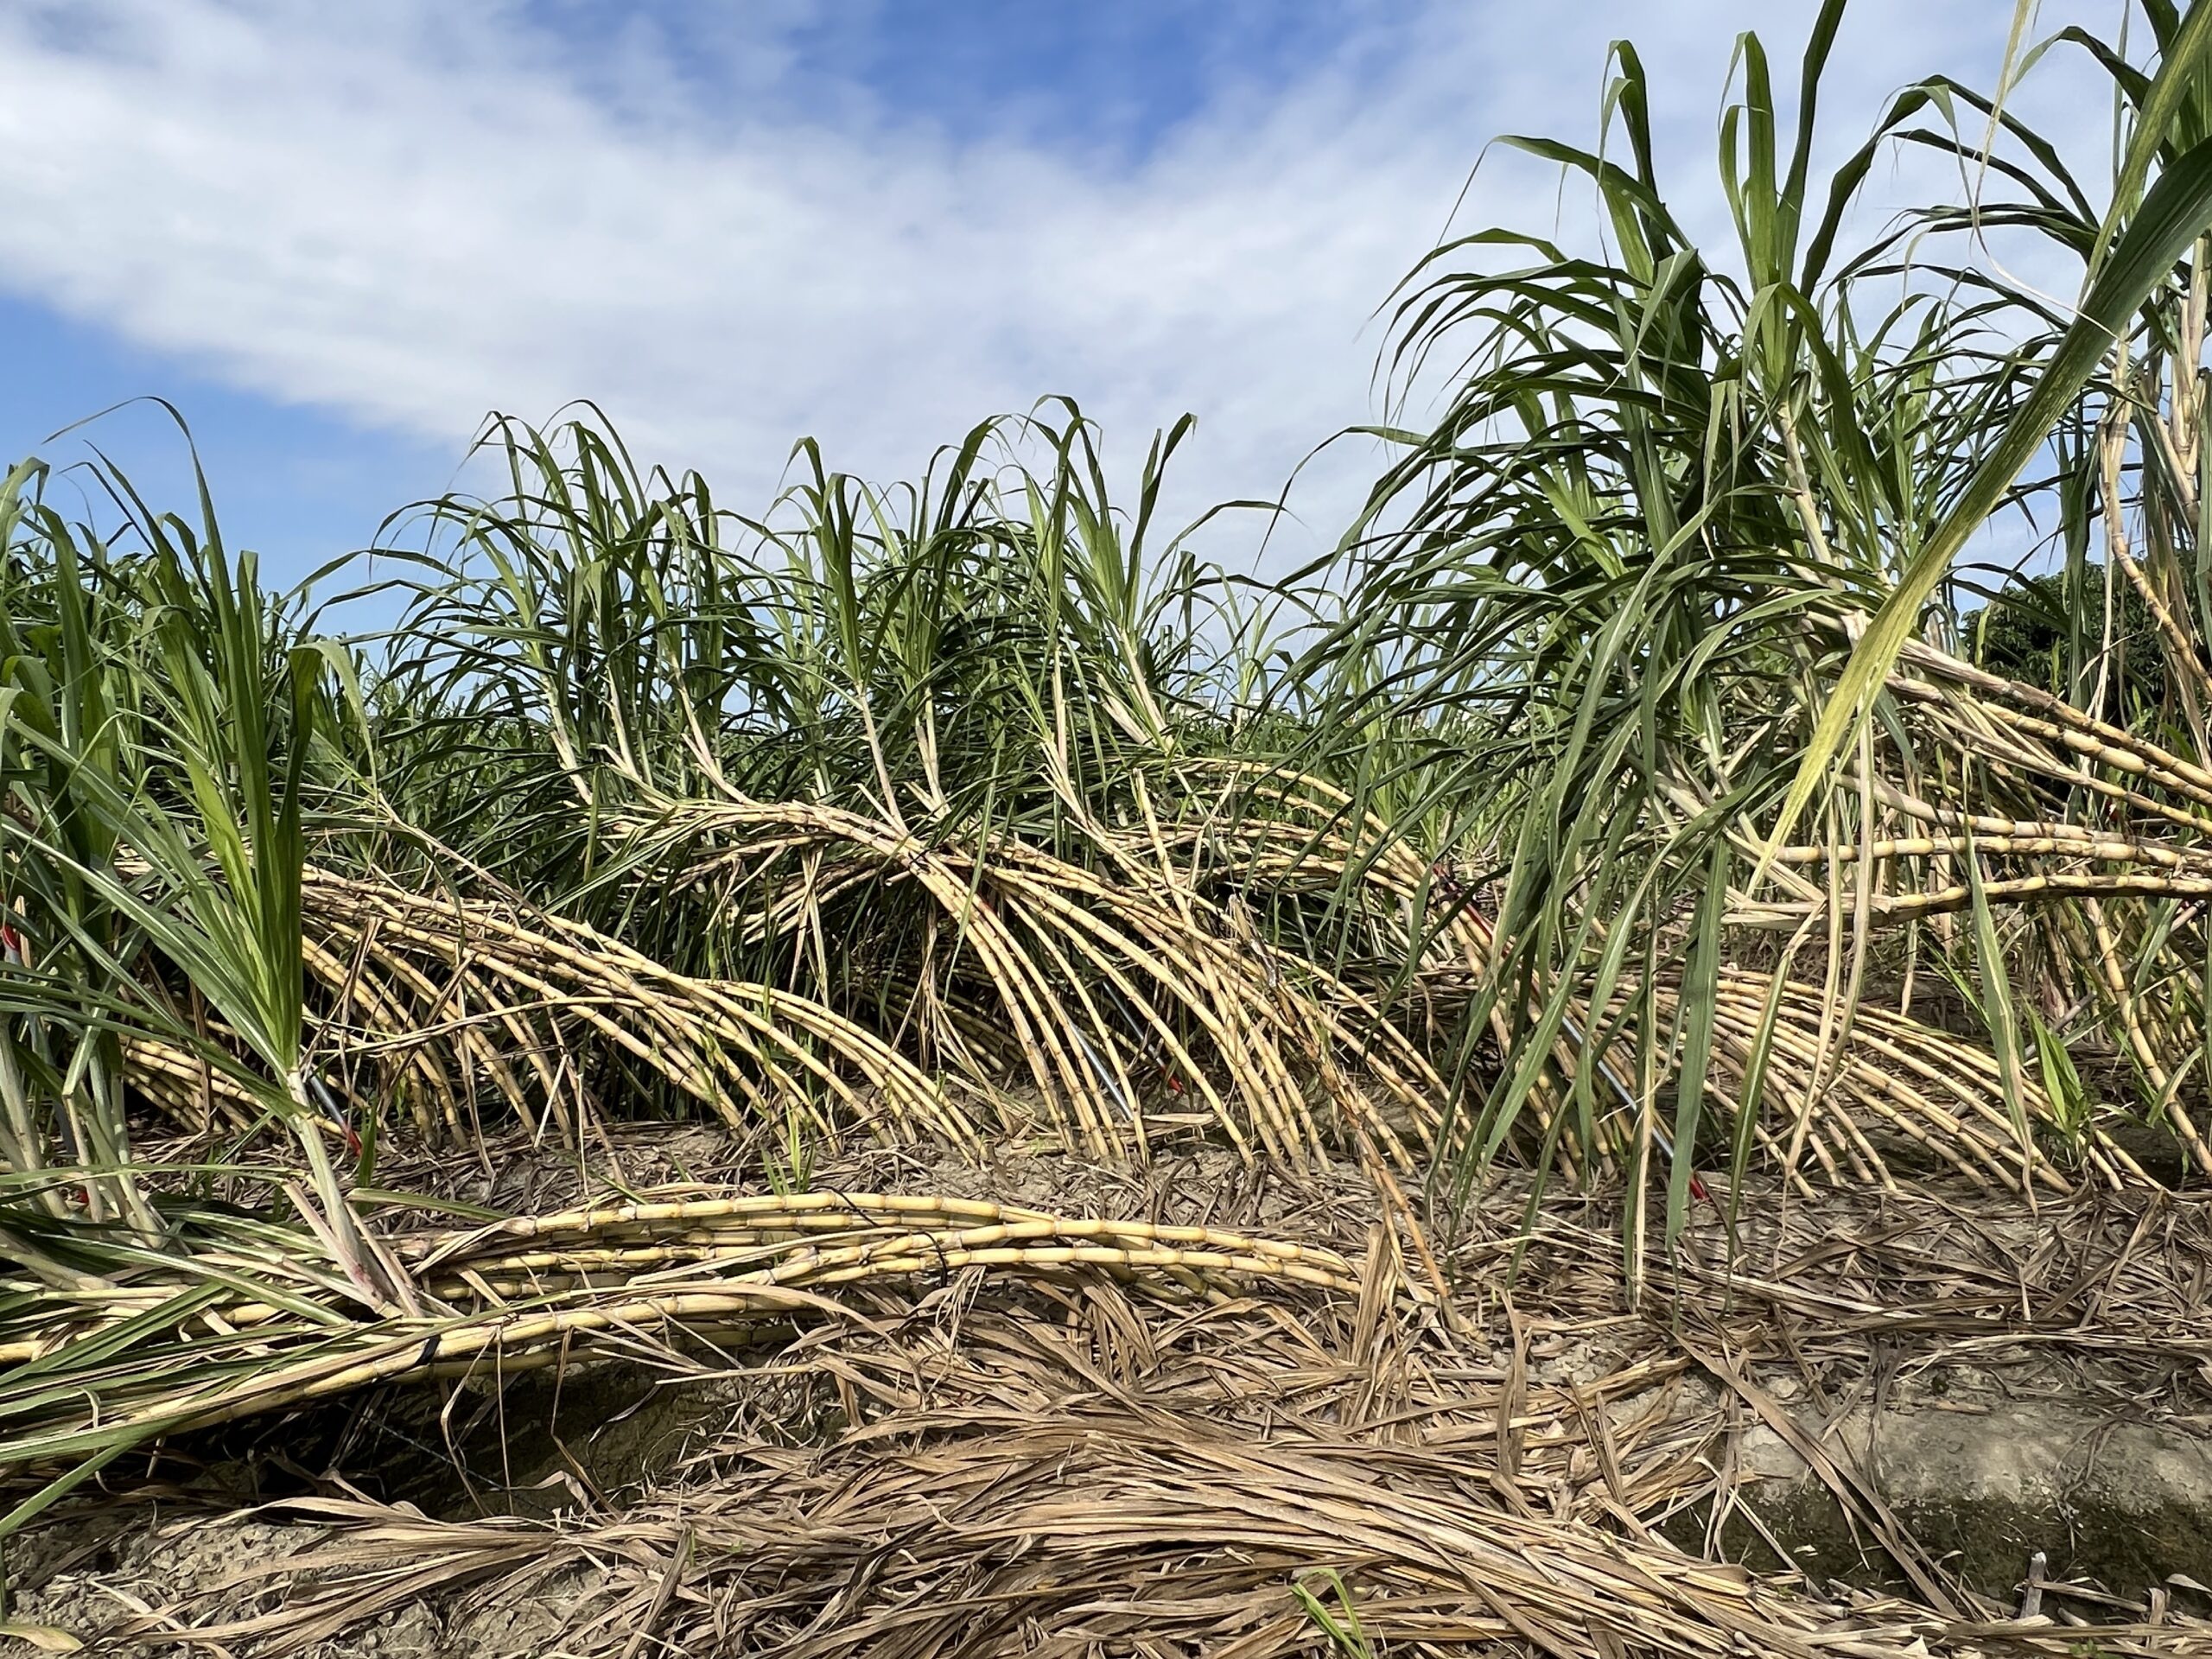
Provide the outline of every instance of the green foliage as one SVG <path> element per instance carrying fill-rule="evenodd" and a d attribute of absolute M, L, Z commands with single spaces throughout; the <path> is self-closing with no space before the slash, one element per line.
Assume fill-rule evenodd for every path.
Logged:
<path fill-rule="evenodd" d="M 1989 671 L 2066 698 L 2094 683 L 2101 660 L 2109 661 L 2108 693 L 2100 714 L 2121 724 L 2171 710 L 2175 690 L 2167 673 L 2159 630 L 2139 590 L 2113 572 L 2111 645 L 2105 646 L 2103 617 L 2107 603 L 2106 567 L 2089 563 L 2080 574 L 2061 571 L 2016 580 L 1999 591 L 1988 604 L 1961 619 L 1973 662 Z M 2120 708 L 2117 700 L 2123 692 L 2135 702 L 2134 708 Z"/>
<path fill-rule="evenodd" d="M 1118 500 L 1090 426 L 1065 401 L 975 429 L 910 485 L 870 486 L 798 445 L 792 487 L 756 515 L 632 457 L 595 410 L 548 432 L 497 419 L 484 437 L 501 486 L 394 516 L 406 613 L 376 646 L 337 638 L 224 545 L 204 490 L 191 520 L 157 513 L 102 466 L 111 531 L 65 519 L 29 462 L 0 490 L 0 873 L 25 950 L 0 971 L 0 1151 L 24 1212 L 164 1232 L 132 1151 L 160 1065 L 293 1135 L 315 1191 L 294 1199 L 364 1299 L 404 1294 L 353 1220 L 330 1140 L 438 1097 L 452 1129 L 482 1114 L 713 1109 L 772 1122 L 799 1182 L 798 1128 L 842 1109 L 851 1074 L 998 1116 L 1023 1089 L 1093 1147 L 1145 1147 L 1148 1094 L 1197 1092 L 1222 1132 L 1305 1156 L 1325 1131 L 1427 1167 L 1433 1198 L 1465 1197 L 1499 1159 L 1635 1172 L 1658 1149 L 1671 1235 L 1702 1190 L 1699 1160 L 1815 1145 L 1890 918 L 1976 994 L 2024 1182 L 2040 1124 L 2094 1117 L 2055 1030 L 2125 1050 L 2160 1112 L 2202 1093 L 2202 866 L 2212 575 L 2202 521 L 2209 10 L 2151 5 L 2145 62 L 2072 29 L 2020 57 L 2079 50 L 2110 79 L 2127 143 L 2102 207 L 2056 148 L 1994 100 L 1941 78 L 1897 93 L 1866 144 L 1817 178 L 1814 125 L 1843 6 L 1817 14 L 1789 127 L 1759 40 L 1740 40 L 1717 139 L 1727 245 L 1700 248 L 1656 165 L 1642 61 L 1616 47 L 1597 148 L 1511 137 L 1595 200 L 1592 245 L 1492 227 L 1438 248 L 1395 298 L 1392 384 L 1445 395 L 1432 425 L 1374 428 L 1392 456 L 1334 556 L 1279 583 L 1236 577 L 1198 553 L 1239 520 L 1160 525 L 1161 483 L 1189 422 L 1160 434 Z M 1980 188 L 1841 245 L 1866 181 L 1891 147 L 1933 151 Z M 2007 513 L 2045 524 L 2064 565 L 1961 615 L 1965 550 Z M 1993 226 L 2079 263 L 2078 302 L 2057 308 L 1981 254 Z M 504 939 L 496 995 L 468 976 L 471 926 Z M 343 925 L 312 914 L 314 881 L 353 882 Z M 1360 1116 L 1371 1083 L 1410 1128 Z"/>
<path fill-rule="evenodd" d="M 1496 228 L 1440 248 L 1402 292 L 1394 362 L 1406 376 L 1440 360 L 1466 365 L 1445 416 L 1429 433 L 1382 429 L 1403 450 L 1344 545 L 1351 617 L 1306 658 L 1307 673 L 1338 678 L 1313 750 L 1381 704 L 1427 727 L 1432 813 L 1446 798 L 1457 822 L 1500 824 L 1499 968 L 1468 1010 L 1465 1042 L 1502 1014 L 1511 1033 L 1505 1062 L 1471 1109 L 1471 1180 L 1558 1077 L 1560 1034 L 1586 1019 L 1598 1050 L 1567 1085 L 1585 1113 L 1609 1042 L 1630 1045 L 1616 1073 L 1662 1076 L 1705 1044 L 1712 987 L 1723 964 L 1697 895 L 1732 881 L 1732 918 L 1752 914 L 1780 838 L 1812 811 L 1815 851 L 1873 837 L 1858 779 L 1900 766 L 1946 810 L 1967 784 L 1938 751 L 1912 752 L 1913 715 L 1885 684 L 1909 642 L 1957 636 L 1944 588 L 1964 550 L 2001 510 L 2056 518 L 2072 595 L 2083 592 L 2091 525 L 2126 507 L 2094 487 L 2106 437 L 2133 415 L 2145 512 L 2162 515 L 2165 545 L 2193 545 L 2195 518 L 2160 508 L 2150 484 L 2171 470 L 2156 386 L 2113 394 L 2100 369 L 2201 340 L 2201 238 L 2212 216 L 2212 163 L 2194 148 L 2211 11 L 2152 16 L 2156 72 L 2142 74 L 2075 30 L 2059 37 L 2110 70 L 2133 137 L 2112 207 L 2095 210 L 2053 147 L 1993 102 L 1945 79 L 1909 87 L 1824 188 L 1809 173 L 1815 94 L 1843 7 L 1823 6 L 1802 66 L 1798 131 L 1784 136 L 1758 39 L 1739 41 L 1738 94 L 1722 113 L 1719 181 L 1737 240 L 1718 257 L 1693 245 L 1656 172 L 1641 60 L 1618 47 L 1602 150 L 1513 138 L 1593 190 L 1608 234 L 1597 254 Z M 1847 259 L 1836 257 L 1840 227 L 1884 146 L 1933 149 L 2022 199 L 1930 205 Z M 2082 301 L 2069 318 L 1974 257 L 1989 226 L 2042 238 L 2084 262 Z M 2099 681 L 2075 666 L 2062 695 L 2099 683 L 2123 721 L 2171 715 L 2159 650 L 2125 650 L 2137 602 Z M 1829 990 L 1847 999 L 1821 1041 L 1847 1030 L 1867 944 L 1830 895 Z M 1633 1011 L 1655 972 L 1687 979 L 1674 1030 Z M 1696 1144 L 1704 1109 L 1694 1059 L 1679 1095 L 1677 1147 Z M 2058 471 L 2016 483 L 2038 455 L 2057 455 Z M 1974 121 L 1984 118 L 2000 148 L 1985 162 Z M 1448 722 L 1483 710 L 1471 742 Z M 2042 801 L 2021 818 L 2080 810 Z"/>

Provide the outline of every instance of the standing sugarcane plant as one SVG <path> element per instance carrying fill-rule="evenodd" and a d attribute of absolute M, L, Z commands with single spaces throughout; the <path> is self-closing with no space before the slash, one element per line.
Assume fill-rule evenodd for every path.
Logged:
<path fill-rule="evenodd" d="M 102 597 L 67 524 L 34 495 L 43 469 L 29 464 L 13 471 L 0 491 L 0 548 L 13 551 L 26 531 L 41 537 L 52 556 L 41 563 L 8 559 L 0 575 L 0 760 L 10 791 L 0 819 L 6 842 L 5 929 L 0 935 L 9 980 L 8 1017 L 0 1026 L 0 1103 L 6 1122 L 0 1149 L 34 1207 L 54 1217 L 65 1213 L 63 1190 L 48 1169 L 58 1161 L 80 1183 L 87 1217 L 96 1223 L 121 1218 L 147 1238 L 156 1230 L 144 1195 L 132 1175 L 119 1033 L 79 990 L 104 984 L 132 949 L 130 923 L 102 891 L 101 875 L 111 873 L 118 844 L 111 803 L 122 798 L 134 753 L 126 739 L 130 715 L 110 700 L 117 664 L 98 639 Z"/>
<path fill-rule="evenodd" d="M 2182 617 L 2200 514 L 2203 236 L 2212 226 L 2212 147 L 2204 145 L 2212 7 L 2145 5 L 2157 60 L 2145 69 L 2075 30 L 2054 44 L 2088 48 L 2112 77 L 2126 148 L 2102 208 L 2002 102 L 1939 78 L 1900 92 L 1866 145 L 1824 182 L 1813 174 L 1813 123 L 1843 0 L 1827 0 L 1815 20 L 1789 136 L 1757 37 L 1738 41 L 1739 92 L 1721 121 L 1720 186 L 1736 236 L 1724 256 L 1700 250 L 1662 190 L 1637 54 L 1618 46 L 1601 149 L 1510 140 L 1592 188 L 1604 237 L 1595 253 L 1498 229 L 1444 247 L 1407 284 L 1393 365 L 1408 380 L 1446 359 L 1460 366 L 1443 416 L 1429 432 L 1380 429 L 1402 452 L 1343 546 L 1354 599 L 1294 677 L 1336 689 L 1306 742 L 1310 767 L 1342 772 L 1374 751 L 1358 734 L 1387 716 L 1404 737 L 1399 819 L 1494 825 L 1482 861 L 1496 943 L 1461 1022 L 1460 1190 L 1538 1117 L 1587 1160 L 1663 1160 L 1669 1236 L 1682 1226 L 1700 1152 L 1739 1164 L 1772 1128 L 1781 1160 L 1871 1171 L 1873 1147 L 1818 1120 L 1877 976 L 1897 971 L 1885 926 L 1920 923 L 1986 1014 L 2023 1185 L 2040 1183 L 2055 1114 L 2029 1074 L 2006 964 L 2014 907 L 2097 888 L 2055 918 L 2164 1109 L 2202 1042 L 2148 1028 L 2177 1002 L 2173 958 L 2202 954 L 2193 848 L 2202 809 L 2203 627 Z M 1963 554 L 2008 512 L 2049 507 L 2115 529 L 2133 514 L 2153 550 L 2135 575 L 2120 533 L 2108 559 L 2160 624 L 2179 748 L 1971 672 L 1954 656 Z M 2020 200 L 1974 200 L 1910 213 L 1854 256 L 1839 247 L 1849 211 L 1886 146 L 1930 149 Z M 2117 926 L 2148 877 L 1982 880 L 1981 861 L 2032 850 L 2106 857 L 2152 812 L 2183 843 L 2152 851 L 2165 912 Z M 1986 238 L 2041 234 L 2083 264 L 2079 301 L 2063 308 L 2009 280 Z M 1500 1064 L 1485 1076 L 1466 1064 L 1503 1022 Z M 1749 962 L 1770 989 L 1735 1014 Z M 2103 481 L 2062 467 L 2089 453 Z"/>
<path fill-rule="evenodd" d="M 146 524 L 152 543 L 150 626 L 159 651 L 162 712 L 196 823 L 149 823 L 144 854 L 174 884 L 174 901 L 157 925 L 149 918 L 149 940 L 215 1008 L 276 1081 L 276 1103 L 290 1124 L 308 1165 L 315 1199 L 294 1200 L 361 1291 L 380 1300 L 395 1290 L 395 1270 L 377 1257 L 355 1221 L 326 1138 L 326 1120 L 337 1115 L 306 1051 L 302 912 L 303 777 L 321 697 L 321 658 L 310 648 L 275 646 L 268 633 L 255 559 L 241 554 L 234 571 L 221 543 L 203 482 L 204 543 L 175 518 Z"/>
<path fill-rule="evenodd" d="M 83 1035 L 69 1062 L 42 1059 L 38 1073 L 58 1084 L 64 1151 L 99 1221 L 105 1209 L 127 1217 L 149 1236 L 159 1230 L 130 1168 L 122 1090 L 124 1037 L 156 1037 L 200 1058 L 290 1127 L 306 1166 L 307 1191 L 294 1189 L 294 1203 L 363 1296 L 380 1306 L 393 1296 L 397 1277 L 357 1224 L 327 1138 L 334 1110 L 307 1052 L 302 913 L 306 770 L 323 694 L 321 656 L 276 639 L 250 553 L 233 560 L 224 548 L 203 480 L 200 529 L 151 511 L 118 473 L 100 474 L 143 547 L 125 559 L 43 504 L 24 510 L 18 480 L 14 522 L 41 540 L 49 615 L 13 609 L 0 621 L 22 645 L 52 641 L 43 659 L 25 648 L 10 658 L 5 721 L 13 793 L 3 821 L 21 916 L 11 976 L 29 1044 L 11 1033 L 8 1059 L 73 1024 Z M 11 1168 L 29 1173 L 46 1160 L 26 1109 L 20 1065 L 0 1067 L 9 1110 Z M 204 1007 L 257 1068 L 215 1043 L 184 1004 Z"/>

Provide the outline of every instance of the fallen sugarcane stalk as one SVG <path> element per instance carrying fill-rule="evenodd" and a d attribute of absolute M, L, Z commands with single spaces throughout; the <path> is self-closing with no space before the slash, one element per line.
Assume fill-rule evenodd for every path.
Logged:
<path fill-rule="evenodd" d="M 1161 1295 L 1204 1298 L 1230 1284 L 1269 1280 L 1350 1294 L 1358 1287 L 1353 1268 L 1335 1252 L 1208 1228 L 1062 1218 L 1021 1209 L 954 1201 L 828 1193 L 623 1205 L 391 1241 L 422 1288 L 423 1315 L 370 1318 L 334 1294 L 256 1281 L 253 1252 L 213 1240 L 111 1306 L 95 1297 L 43 1295 L 29 1286 L 0 1330 L 0 1351 L 14 1366 L 0 1380 L 0 1469 L 49 1468 L 175 1433 L 416 1378 L 490 1373 L 578 1357 L 598 1346 L 676 1349 L 690 1337 L 844 1313 L 832 1294 L 862 1283 L 947 1277 L 969 1269 L 1029 1279 L 1078 1268 L 1125 1277 Z"/>

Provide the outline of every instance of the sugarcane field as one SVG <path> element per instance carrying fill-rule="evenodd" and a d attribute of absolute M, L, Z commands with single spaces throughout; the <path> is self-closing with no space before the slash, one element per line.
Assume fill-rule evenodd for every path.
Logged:
<path fill-rule="evenodd" d="M 1983 76 L 1869 79 L 1861 37 L 1909 48 L 1910 9 L 1814 0 L 1707 40 L 1726 75 L 1661 86 L 1672 3 L 1575 68 L 1591 94 L 1458 159 L 1463 196 L 1421 205 L 1426 251 L 1357 302 L 1375 418 L 1302 436 L 1337 514 L 1211 494 L 1200 423 L 1103 419 L 1077 386 L 940 429 L 904 474 L 842 461 L 836 434 L 780 433 L 770 487 L 664 459 L 686 446 L 625 402 L 488 416 L 446 488 L 392 491 L 340 557 L 246 549 L 273 488 L 217 454 L 230 392 L 96 415 L 0 474 L 0 1653 L 411 1659 L 1407 1659 L 2212 1655 L 2212 2 L 1972 7 Z M 168 24 L 27 4 L 0 47 L 70 60 Z M 313 13 L 200 0 L 213 54 Z M 874 253 L 794 246 L 829 289 Z M 193 147 L 146 99 L 136 156 Z M 117 417 L 160 433 L 152 471 L 108 442 Z"/>

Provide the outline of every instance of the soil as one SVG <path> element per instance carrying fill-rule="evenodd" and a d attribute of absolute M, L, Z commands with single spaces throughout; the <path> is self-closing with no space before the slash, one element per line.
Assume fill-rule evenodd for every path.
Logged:
<path fill-rule="evenodd" d="M 1516 1254 L 1497 1236 L 1437 1241 L 1461 1283 L 1461 1315 L 1501 1368 L 1522 1365 L 1529 1388 L 1592 1390 L 1613 1433 L 1653 1416 L 1727 1427 L 1698 1454 L 1727 1478 L 1652 1522 L 1675 1544 L 1821 1586 L 1903 1590 L 1901 1567 L 1801 1453 L 1807 1445 L 1886 1503 L 1921 1551 L 1961 1587 L 2009 1608 L 2032 1554 L 2044 1554 L 2053 1605 L 2092 1618 L 2116 1605 L 2212 1612 L 2212 1344 L 2189 1328 L 2208 1281 L 2205 1210 L 2191 1199 L 2150 1198 L 2155 1226 L 2102 1200 L 2063 1214 L 2022 1217 L 2011 1199 L 1948 1194 L 1925 1211 L 1893 1196 L 1834 1192 L 1795 1203 L 1794 1239 L 1897 1239 L 1896 1259 L 1852 1250 L 1835 1262 L 1830 1322 L 1794 1287 L 1738 1354 L 1744 1392 L 1693 1365 L 1606 1395 L 1607 1384 L 1708 1317 L 1673 1301 L 1658 1268 L 1638 1309 L 1630 1302 L 1611 1214 L 1562 1193 L 1544 1198 L 1545 1243 Z M 618 1519 L 652 1493 L 696 1478 L 702 1453 L 807 1457 L 854 1431 L 849 1400 L 819 1377 L 695 1373 L 606 1363 L 505 1382 L 398 1391 L 194 1439 L 52 1512 L 8 1548 L 9 1617 L 103 1648 L 128 1626 L 135 1652 L 181 1608 L 238 1618 L 271 1610 L 270 1573 L 343 1536 L 302 1503 L 361 1499 L 435 1520 L 505 1517 L 541 1530 Z M 804 1172 L 814 1187 L 958 1193 L 1057 1211 L 1214 1225 L 1332 1245 L 1360 1260 L 1381 1213 L 1367 1178 L 1350 1164 L 1292 1177 L 1200 1147 L 1140 1171 L 1112 1171 L 1041 1150 L 1010 1154 L 983 1168 L 922 1152 L 877 1152 Z M 429 1573 L 419 1594 L 399 1575 L 318 1624 L 289 1619 L 273 1651 L 448 1659 L 580 1650 L 616 1566 L 540 1552 L 537 1568 Z M 760 1179 L 746 1151 L 709 1130 L 626 1130 L 605 1148 L 628 1185 Z M 590 1178 L 556 1153 L 512 1147 L 481 1166 L 436 1172 L 448 1196 L 513 1209 L 550 1210 L 582 1196 Z M 1933 1217 L 1986 1247 L 1987 1268 L 1914 1254 Z M 1991 1309 L 1984 1281 L 2009 1259 L 2018 1264 L 2022 1313 Z M 1885 1274 L 1924 1280 L 1920 1300 L 1894 1319 L 1869 1313 L 1897 1294 Z M 2109 1268 L 2092 1305 L 2054 1306 L 2050 1292 Z M 1484 1212 L 1519 1220 L 1527 1193 L 1508 1189 Z M 2132 1240 L 2113 1262 L 2067 1236 Z M 426 1190 L 421 1169 L 388 1173 L 386 1185 Z M 290 1583 L 288 1606 L 314 1597 L 312 1572 Z M 251 1634 L 215 1651 L 256 1652 Z M 1744 1213 L 1779 1199 L 1744 1194 Z"/>

